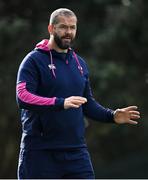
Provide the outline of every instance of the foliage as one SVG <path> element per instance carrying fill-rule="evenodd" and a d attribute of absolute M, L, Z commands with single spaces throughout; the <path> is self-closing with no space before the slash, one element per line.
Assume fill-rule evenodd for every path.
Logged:
<path fill-rule="evenodd" d="M 147 22 L 148 18 L 148 1 L 144 0 L 93 0 L 77 1 L 71 0 L 37 1 L 33 0 L 28 2 L 24 0 L 10 0 L 9 2 L 2 0 L 0 2 L 0 58 L 0 97 L 1 101 L 0 124 L 1 134 L 0 139 L 1 147 L 0 151 L 1 155 L 0 160 L 0 178 L 16 178 L 17 158 L 18 158 L 21 129 L 19 119 L 19 114 L 15 100 L 15 85 L 17 69 L 22 59 L 34 46 L 37 42 L 44 38 L 48 38 L 47 27 L 50 13 L 57 8 L 62 7 L 66 7 L 74 10 L 78 17 L 78 33 L 74 47 L 77 52 L 86 59 L 89 67 L 91 84 L 95 98 L 106 107 L 115 109 L 121 107 L 134 104 L 139 106 L 142 116 L 140 124 L 134 127 L 126 125 L 122 126 L 107 124 L 102 124 L 89 120 L 89 125 L 87 129 L 86 137 L 95 167 L 97 178 L 147 178 L 148 174 L 145 166 L 147 166 L 147 133 L 148 126 L 147 119 L 148 115 L 147 110 L 148 102 L 147 104 L 148 69 L 146 65 L 148 57 L 147 44 L 148 46 L 148 36 L 147 32 L 148 28 Z M 129 163 L 132 167 L 129 172 L 125 164 Z"/>

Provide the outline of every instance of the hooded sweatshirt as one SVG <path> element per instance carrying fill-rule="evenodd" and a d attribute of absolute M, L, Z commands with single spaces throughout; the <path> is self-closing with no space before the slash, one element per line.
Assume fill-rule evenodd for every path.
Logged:
<path fill-rule="evenodd" d="M 102 122 L 114 122 L 113 117 L 113 110 L 105 108 L 95 101 L 92 95 L 89 80 L 89 75 L 87 66 L 84 60 L 79 56 L 70 48 L 69 48 L 67 53 L 61 53 L 57 52 L 53 49 L 49 49 L 47 45 L 49 40 L 44 40 L 37 44 L 35 49 L 30 52 L 23 60 L 20 65 L 17 76 L 16 95 L 17 103 L 20 109 L 22 129 L 21 148 L 26 149 L 69 149 L 86 147 L 85 136 L 84 138 L 85 132 L 84 116 Z M 64 109 L 64 99 L 71 96 L 81 96 L 87 98 L 87 103 L 77 108 Z"/>

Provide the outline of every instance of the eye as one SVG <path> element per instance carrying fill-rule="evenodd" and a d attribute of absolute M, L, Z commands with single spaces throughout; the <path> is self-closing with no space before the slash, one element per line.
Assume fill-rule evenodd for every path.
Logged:
<path fill-rule="evenodd" d="M 58 27 L 61 29 L 65 29 L 64 30 L 68 28 L 66 25 L 62 25 Z"/>
<path fill-rule="evenodd" d="M 71 26 L 70 29 L 75 30 L 76 28 L 76 26 Z"/>

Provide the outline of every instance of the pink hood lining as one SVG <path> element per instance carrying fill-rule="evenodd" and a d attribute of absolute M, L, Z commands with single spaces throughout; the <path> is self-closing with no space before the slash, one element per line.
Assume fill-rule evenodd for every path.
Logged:
<path fill-rule="evenodd" d="M 47 39 L 43 39 L 42 41 L 37 44 L 35 49 L 41 49 L 47 51 L 49 51 L 50 53 L 50 57 L 51 65 L 55 65 L 53 64 L 53 60 L 51 52 L 49 48 L 48 45 L 49 40 Z M 80 70 L 81 75 L 83 75 L 83 70 L 82 66 L 81 66 L 77 56 L 75 52 L 73 50 L 73 54 L 78 66 L 79 72 Z M 54 69 L 52 69 L 52 73 L 55 78 L 56 78 L 56 75 Z M 68 49 L 71 50 L 71 48 Z"/>
<path fill-rule="evenodd" d="M 48 48 L 48 44 L 49 40 L 48 39 L 44 39 L 36 45 L 37 50 L 38 49 L 41 49 L 46 51 L 50 51 L 49 46 Z"/>

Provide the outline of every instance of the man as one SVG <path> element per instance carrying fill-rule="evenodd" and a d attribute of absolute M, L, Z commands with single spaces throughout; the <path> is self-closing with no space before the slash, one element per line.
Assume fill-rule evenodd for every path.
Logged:
<path fill-rule="evenodd" d="M 77 17 L 70 9 L 61 8 L 54 11 L 51 15 L 48 29 L 50 36 L 50 40 L 44 40 L 36 45 L 36 48 L 27 55 L 22 62 L 19 68 L 17 80 L 17 85 L 16 89 L 17 93 L 17 101 L 20 109 L 21 109 L 22 135 L 21 146 L 18 169 L 18 179 L 25 179 L 37 178 L 44 179 L 58 179 L 62 178 L 69 179 L 94 179 L 94 173 L 84 136 L 85 127 L 83 117 L 84 115 L 89 118 L 104 122 L 112 122 L 120 124 L 124 123 L 137 124 L 136 120 L 141 118 L 136 106 L 132 106 L 120 109 L 114 111 L 110 109 L 105 108 L 95 101 L 92 95 L 89 81 L 87 65 L 83 59 L 75 53 L 71 46 L 76 34 L 77 26 Z"/>

